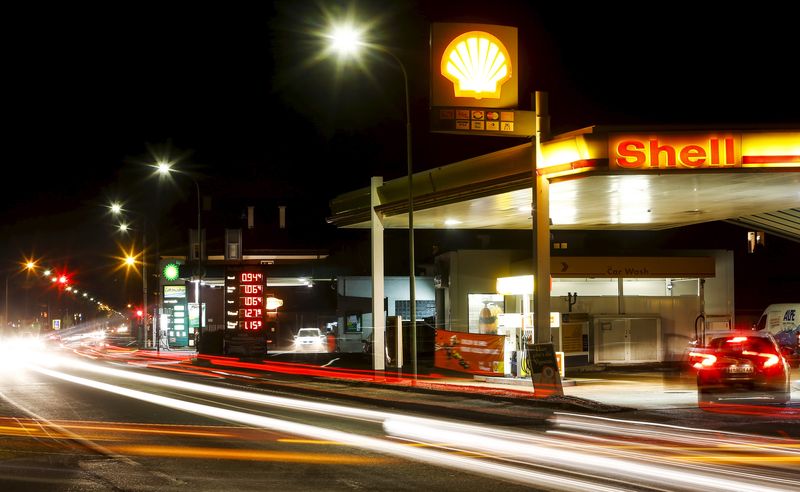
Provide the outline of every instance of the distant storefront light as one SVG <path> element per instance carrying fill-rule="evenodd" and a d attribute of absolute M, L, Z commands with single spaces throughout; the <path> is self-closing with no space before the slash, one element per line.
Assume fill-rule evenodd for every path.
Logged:
<path fill-rule="evenodd" d="M 274 310 L 282 306 L 283 306 L 283 300 L 278 298 L 272 297 L 267 297 L 266 300 L 266 309 L 269 310 Z"/>

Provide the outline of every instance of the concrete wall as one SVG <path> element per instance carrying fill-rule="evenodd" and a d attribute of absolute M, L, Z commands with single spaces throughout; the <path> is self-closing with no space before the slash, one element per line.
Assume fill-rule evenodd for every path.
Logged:
<path fill-rule="evenodd" d="M 337 291 L 340 295 L 347 296 L 369 298 L 372 294 L 372 282 L 371 277 L 365 276 L 338 277 L 337 286 Z M 410 285 L 408 277 L 384 277 L 384 292 L 388 302 L 388 316 L 395 316 L 395 300 L 409 300 L 410 296 L 409 289 Z M 429 301 L 435 299 L 433 277 L 424 277 L 416 276 L 415 281 L 415 300 L 420 301 Z"/>
<path fill-rule="evenodd" d="M 496 293 L 496 278 L 509 276 L 513 250 L 461 250 L 448 253 L 450 267 L 447 294 L 449 303 L 449 312 L 444 315 L 446 330 L 468 332 L 468 294 L 475 293 Z"/>
<path fill-rule="evenodd" d="M 732 327 L 735 322 L 734 316 L 735 312 L 734 297 L 734 256 L 733 251 L 716 250 L 709 253 L 714 254 L 716 274 L 714 278 L 706 279 L 704 287 L 705 311 L 707 317 L 722 316 L 730 317 Z"/>

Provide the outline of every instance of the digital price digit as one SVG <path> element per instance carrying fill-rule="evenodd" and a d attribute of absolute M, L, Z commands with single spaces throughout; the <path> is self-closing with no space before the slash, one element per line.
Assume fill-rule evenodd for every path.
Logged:
<path fill-rule="evenodd" d="M 240 276 L 241 283 L 261 283 L 263 280 L 263 273 L 242 272 Z"/>
<path fill-rule="evenodd" d="M 240 298 L 242 301 L 241 305 L 251 307 L 249 306 L 256 307 L 263 307 L 263 303 L 264 301 L 262 297 L 256 297 L 244 297 Z"/>
<path fill-rule="evenodd" d="M 263 315 L 262 309 L 256 308 L 246 309 L 241 310 L 242 312 L 243 318 L 248 319 L 260 319 Z"/>
<path fill-rule="evenodd" d="M 241 289 L 244 294 L 259 295 L 263 294 L 263 285 L 258 284 L 254 285 L 249 285 L 240 285 Z"/>

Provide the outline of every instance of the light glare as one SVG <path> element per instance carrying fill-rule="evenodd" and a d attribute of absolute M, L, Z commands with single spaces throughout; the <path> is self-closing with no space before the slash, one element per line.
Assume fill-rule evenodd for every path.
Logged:
<path fill-rule="evenodd" d="M 356 52 L 361 44 L 360 33 L 350 25 L 341 25 L 333 28 L 330 36 L 332 49 L 344 55 L 349 55 Z"/>

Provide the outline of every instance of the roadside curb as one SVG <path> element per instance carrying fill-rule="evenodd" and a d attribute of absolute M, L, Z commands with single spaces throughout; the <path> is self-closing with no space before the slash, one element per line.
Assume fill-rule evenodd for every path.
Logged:
<path fill-rule="evenodd" d="M 393 390 L 452 396 L 457 395 L 490 401 L 511 403 L 525 406 L 556 410 L 574 410 L 579 409 L 585 411 L 589 410 L 598 413 L 613 413 L 634 410 L 630 408 L 607 404 L 593 400 L 572 396 L 551 396 L 543 399 L 535 398 L 529 393 L 517 392 L 513 390 L 495 390 L 483 388 L 437 383 L 425 383 L 414 385 L 398 385 L 367 381 L 358 382 L 331 378 L 337 382 L 354 385 L 368 385 Z M 505 396 L 513 392 L 520 396 Z"/>
<path fill-rule="evenodd" d="M 611 405 L 593 400 L 572 396 L 552 396 L 542 399 L 534 398 L 531 393 L 512 389 L 500 389 L 427 381 L 419 381 L 413 382 L 405 379 L 403 383 L 394 383 L 364 380 L 355 380 L 333 377 L 310 376 L 309 380 L 319 384 L 332 383 L 345 385 L 353 387 L 372 387 L 385 390 L 411 393 L 415 393 L 454 397 L 459 396 L 493 402 L 511 404 L 546 410 L 588 411 L 596 413 L 613 413 L 634 410 L 631 408 Z M 225 364 L 213 363 L 206 360 L 193 358 L 190 363 L 200 366 L 226 368 Z M 303 392 L 314 392 L 315 390 L 303 387 Z M 321 389 L 317 392 L 324 394 L 328 392 Z M 251 368 L 249 370 L 262 371 Z"/>

